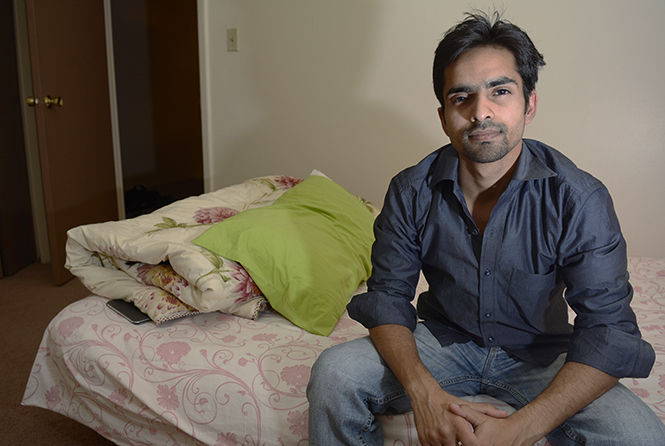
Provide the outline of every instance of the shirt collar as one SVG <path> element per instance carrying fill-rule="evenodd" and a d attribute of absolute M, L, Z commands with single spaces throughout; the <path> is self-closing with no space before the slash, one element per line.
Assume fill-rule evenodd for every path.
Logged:
<path fill-rule="evenodd" d="M 529 140 L 523 139 L 522 152 L 518 161 L 517 167 L 513 176 L 513 180 L 524 181 L 548 178 L 549 177 L 557 176 L 557 173 L 548 167 L 544 161 L 537 156 L 542 152 L 536 152 L 529 142 Z"/>
<path fill-rule="evenodd" d="M 546 165 L 544 161 L 540 159 L 529 144 L 528 141 L 523 139 L 522 151 L 519 158 L 517 167 L 513 176 L 513 180 L 524 181 L 539 179 L 556 176 L 557 174 Z M 459 160 L 457 151 L 449 144 L 442 148 L 433 166 L 431 179 L 433 185 L 446 179 L 457 183 L 458 177 L 458 170 Z"/>

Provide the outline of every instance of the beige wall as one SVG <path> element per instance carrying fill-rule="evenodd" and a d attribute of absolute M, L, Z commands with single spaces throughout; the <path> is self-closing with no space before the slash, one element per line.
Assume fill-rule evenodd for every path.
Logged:
<path fill-rule="evenodd" d="M 350 190 L 381 205 L 386 186 L 393 175 L 448 141 L 439 126 L 430 76 L 433 51 L 443 32 L 459 20 L 467 9 L 495 4 L 506 11 L 504 16 L 527 30 L 547 62 L 538 84 L 539 106 L 537 119 L 527 128 L 527 135 L 553 145 L 604 182 L 612 192 L 631 255 L 665 256 L 665 237 L 662 232 L 665 221 L 665 61 L 662 46 L 665 41 L 665 2 L 661 0 L 551 1 L 507 0 L 503 2 L 435 0 L 199 0 L 206 178 L 208 191 L 251 177 L 268 174 L 306 175 L 315 168 L 323 171 Z M 239 52 L 226 52 L 226 28 L 238 28 Z"/>

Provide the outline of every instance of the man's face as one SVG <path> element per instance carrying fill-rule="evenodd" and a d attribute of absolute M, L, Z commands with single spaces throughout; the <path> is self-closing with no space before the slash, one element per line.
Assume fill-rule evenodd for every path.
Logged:
<path fill-rule="evenodd" d="M 534 118 L 536 107 L 536 94 L 532 93 L 526 106 L 522 86 L 522 79 L 515 67 L 515 59 L 511 52 L 504 48 L 487 46 L 472 49 L 465 52 L 452 64 L 447 67 L 444 73 L 444 90 L 445 106 L 439 112 L 443 128 L 454 147 L 462 157 L 477 163 L 490 163 L 500 160 L 515 148 L 521 146 L 525 125 Z"/>

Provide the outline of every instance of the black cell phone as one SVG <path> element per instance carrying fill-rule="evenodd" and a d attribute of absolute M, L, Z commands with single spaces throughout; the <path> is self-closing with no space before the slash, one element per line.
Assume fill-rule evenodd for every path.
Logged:
<path fill-rule="evenodd" d="M 132 303 L 125 301 L 121 299 L 114 299 L 107 301 L 106 305 L 110 308 L 117 313 L 122 316 L 130 322 L 134 324 L 139 324 L 147 322 L 151 320 L 149 316 L 144 313 Z"/>

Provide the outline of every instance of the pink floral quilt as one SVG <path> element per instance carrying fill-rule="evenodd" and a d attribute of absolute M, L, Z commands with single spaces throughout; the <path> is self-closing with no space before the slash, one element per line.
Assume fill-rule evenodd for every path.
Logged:
<path fill-rule="evenodd" d="M 45 333 L 26 387 L 23 404 L 46 408 L 79 421 L 120 445 L 140 444 L 149 445 L 307 445 L 307 406 L 305 391 L 312 364 L 321 351 L 329 346 L 365 335 L 365 329 L 344 314 L 329 337 L 317 336 L 300 329 L 275 313 L 265 311 L 255 320 L 217 312 L 197 315 L 163 324 L 131 325 L 105 306 L 106 298 L 91 296 L 67 306 L 52 320 Z M 624 383 L 639 395 L 665 423 L 665 259 L 631 258 L 629 267 L 635 291 L 634 307 L 644 336 L 655 347 L 657 358 L 653 372 L 648 379 L 624 379 Z M 407 414 L 381 418 L 386 434 L 386 445 L 415 445 L 417 441 L 412 416 Z"/>

